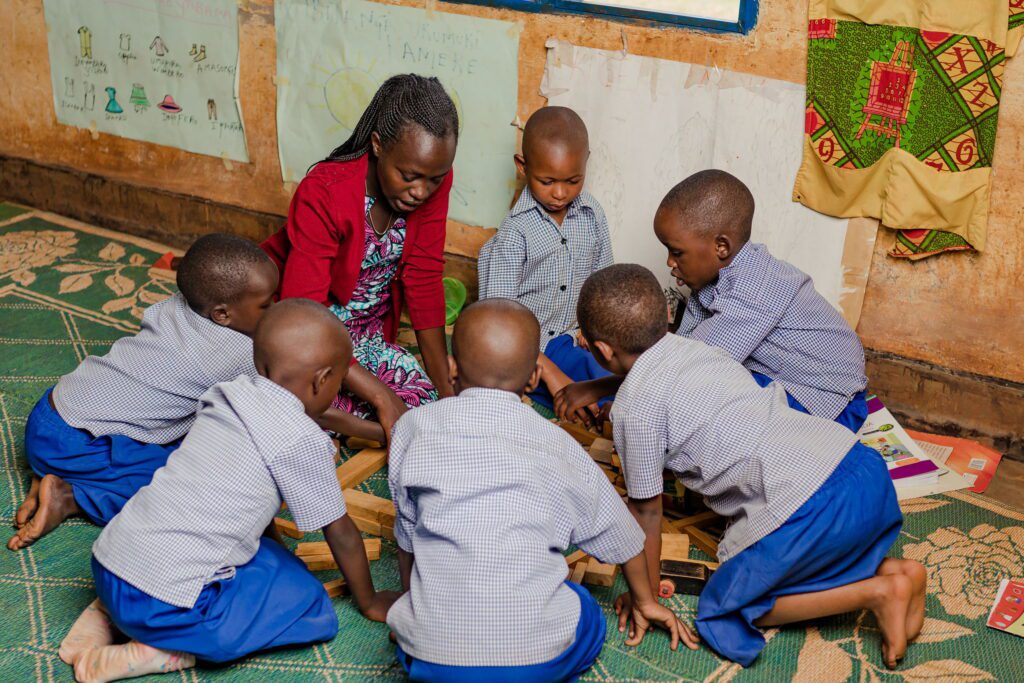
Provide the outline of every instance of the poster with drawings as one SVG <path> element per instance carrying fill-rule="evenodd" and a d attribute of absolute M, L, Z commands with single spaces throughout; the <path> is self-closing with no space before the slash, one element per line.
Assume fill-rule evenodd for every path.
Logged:
<path fill-rule="evenodd" d="M 235 0 L 189 0 L 183 3 L 159 0 L 44 0 L 55 111 L 58 123 L 244 162 L 249 160 L 237 96 L 238 42 L 237 6 Z"/>

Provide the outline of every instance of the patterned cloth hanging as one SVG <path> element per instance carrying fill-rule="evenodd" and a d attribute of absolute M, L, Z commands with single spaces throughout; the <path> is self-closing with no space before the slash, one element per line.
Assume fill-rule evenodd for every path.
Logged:
<path fill-rule="evenodd" d="M 803 161 L 794 190 L 793 199 L 823 213 L 841 217 L 873 216 L 897 232 L 890 256 L 917 259 L 948 251 L 982 250 L 985 244 L 992 162 L 1005 61 L 1015 52 L 1024 28 L 1024 0 L 809 0 L 806 134 Z"/>

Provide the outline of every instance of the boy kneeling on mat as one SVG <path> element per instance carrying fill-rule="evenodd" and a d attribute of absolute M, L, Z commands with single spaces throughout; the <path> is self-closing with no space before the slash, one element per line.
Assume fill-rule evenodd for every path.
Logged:
<path fill-rule="evenodd" d="M 577 310 L 582 331 L 597 360 L 610 371 L 624 378 L 612 410 L 615 443 L 622 461 L 630 507 L 645 532 L 651 585 L 659 585 L 662 469 L 671 469 L 687 488 L 703 496 L 710 509 L 732 519 L 718 550 L 720 566 L 700 595 L 696 625 L 700 636 L 718 653 L 747 667 L 766 644 L 759 629 L 863 609 L 871 610 L 879 623 L 884 663 L 893 669 L 923 626 L 926 571 L 918 561 L 885 558 L 902 526 L 902 516 L 885 463 L 878 453 L 866 447 L 845 426 L 789 408 L 784 389 L 775 382 L 761 388 L 748 371 L 727 354 L 696 340 L 666 333 L 665 300 L 655 275 L 641 266 L 621 264 L 598 271 L 583 285 Z M 631 597 L 627 594 L 615 601 L 622 629 L 630 618 Z"/>
<path fill-rule="evenodd" d="M 331 440 L 314 420 L 330 406 L 348 370 L 353 347 L 342 323 L 321 304 L 302 299 L 290 299 L 271 306 L 258 326 L 253 340 L 257 378 L 245 375 L 213 387 L 202 396 L 196 421 L 181 445 L 103 531 L 93 547 L 92 565 L 98 598 L 78 619 L 59 649 L 60 659 L 74 666 L 77 681 L 93 683 L 185 669 L 200 661 L 226 662 L 272 647 L 325 641 L 335 637 L 339 626 L 332 603 L 321 584 L 294 555 L 264 534 L 284 499 L 300 530 L 321 529 L 364 617 L 382 622 L 397 594 L 375 592 L 360 534 L 348 516 L 337 480 Z M 126 644 L 114 644 L 117 630 L 130 639 Z"/>

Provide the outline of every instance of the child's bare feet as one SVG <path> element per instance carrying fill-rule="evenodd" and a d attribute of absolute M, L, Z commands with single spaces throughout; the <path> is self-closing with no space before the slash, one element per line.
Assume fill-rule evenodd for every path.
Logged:
<path fill-rule="evenodd" d="M 61 644 L 58 653 L 62 661 L 73 666 L 80 654 L 85 651 L 106 646 L 113 643 L 115 634 L 113 625 L 99 599 L 96 599 L 86 608 L 76 621 Z"/>
<path fill-rule="evenodd" d="M 35 513 L 38 507 L 38 499 L 40 483 L 39 477 L 33 474 L 30 489 L 23 502 L 17 510 L 14 521 L 14 527 L 18 529 L 23 527 Z"/>
<path fill-rule="evenodd" d="M 875 582 L 872 599 L 868 603 L 869 608 L 875 616 L 883 639 L 882 650 L 884 663 L 890 669 L 895 669 L 905 653 L 907 646 L 907 618 L 909 605 L 913 596 L 914 588 L 912 580 L 902 573 L 877 575 L 871 582 Z"/>
<path fill-rule="evenodd" d="M 925 614 L 925 599 L 927 583 L 927 571 L 921 563 L 913 560 L 887 558 L 881 564 L 878 571 L 878 575 L 888 575 L 901 574 L 906 576 L 911 580 L 913 587 L 912 597 L 908 604 L 906 621 L 907 641 L 914 640 L 920 633 L 923 626 Z"/>
<path fill-rule="evenodd" d="M 54 529 L 66 518 L 81 511 L 74 499 L 72 487 L 61 479 L 51 474 L 44 477 L 39 486 L 38 508 L 32 518 L 9 539 L 7 546 L 10 550 L 18 550 L 26 547 Z"/>
<path fill-rule="evenodd" d="M 110 645 L 88 650 L 80 654 L 74 666 L 75 679 L 80 683 L 101 683 L 152 674 L 172 672 L 195 666 L 195 657 L 191 654 L 171 652 L 160 650 L 136 641 L 132 641 L 122 645 Z"/>

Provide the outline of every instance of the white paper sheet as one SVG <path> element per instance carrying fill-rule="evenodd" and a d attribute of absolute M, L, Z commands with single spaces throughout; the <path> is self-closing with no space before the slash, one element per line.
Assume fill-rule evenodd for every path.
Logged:
<path fill-rule="evenodd" d="M 652 232 L 653 216 L 662 198 L 671 187 L 696 171 L 714 167 L 729 171 L 749 185 L 757 203 L 752 240 L 765 243 L 774 255 L 793 264 L 811 276 L 818 291 L 838 309 L 844 285 L 843 260 L 848 221 L 821 215 L 791 201 L 791 187 L 800 163 L 805 96 L 803 86 L 690 64 L 576 46 L 555 40 L 548 42 L 548 58 L 542 89 L 550 104 L 571 107 L 583 117 L 589 129 L 592 152 L 586 184 L 607 212 L 616 262 L 637 262 L 652 269 L 667 288 L 675 285 L 665 264 L 666 252 Z"/>

